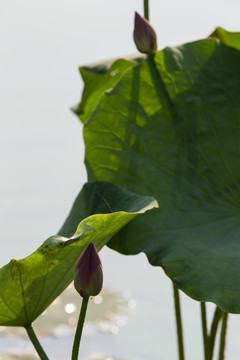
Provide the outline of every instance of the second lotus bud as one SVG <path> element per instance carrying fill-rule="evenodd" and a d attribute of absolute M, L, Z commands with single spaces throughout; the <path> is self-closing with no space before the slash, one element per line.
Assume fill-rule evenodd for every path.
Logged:
<path fill-rule="evenodd" d="M 75 271 L 74 280 L 74 284 L 75 288 L 82 297 L 94 296 L 98 295 L 102 288 L 103 280 L 103 275 L 102 264 L 97 251 L 93 243 L 90 243 L 79 259 Z"/>

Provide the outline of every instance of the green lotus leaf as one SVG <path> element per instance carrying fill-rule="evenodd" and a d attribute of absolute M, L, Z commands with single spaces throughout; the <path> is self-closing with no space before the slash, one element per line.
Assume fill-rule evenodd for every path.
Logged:
<path fill-rule="evenodd" d="M 103 94 L 84 126 L 84 136 L 86 148 L 86 163 L 89 181 L 105 181 L 117 184 L 140 195 L 151 196 L 158 201 L 159 207 L 125 226 L 107 245 L 124 254 L 136 254 L 144 251 L 152 265 L 162 266 L 166 273 L 180 289 L 196 300 L 214 302 L 224 310 L 233 313 L 240 313 L 240 214 L 240 66 L 240 51 L 213 38 L 209 38 L 177 47 L 163 49 L 127 70 L 112 89 Z M 229 34 L 229 38 L 233 43 L 236 35 Z"/>
<path fill-rule="evenodd" d="M 80 73 L 85 83 L 84 89 L 81 102 L 72 109 L 79 117 L 83 124 L 87 119 L 91 112 L 96 106 L 104 93 L 108 90 L 112 88 L 128 69 L 136 65 L 136 61 L 129 61 L 124 59 L 120 59 L 113 62 L 102 63 L 90 66 L 84 66 L 79 68 Z"/>
<path fill-rule="evenodd" d="M 220 27 L 217 27 L 214 32 L 209 36 L 217 38 L 227 45 L 235 48 L 239 50 L 240 50 L 240 33 L 238 32 L 231 32 L 227 31 Z"/>
<path fill-rule="evenodd" d="M 71 229 L 75 228 L 75 233 L 69 238 L 58 235 L 53 236 L 49 238 L 34 252 L 26 258 L 19 260 L 13 259 L 6 265 L 0 269 L 0 325 L 11 326 L 21 326 L 26 327 L 32 323 L 69 284 L 72 280 L 76 263 L 79 257 L 89 243 L 93 242 L 98 250 L 102 248 L 114 234 L 133 218 L 158 205 L 154 199 L 133 194 L 112 184 L 102 183 L 95 183 L 84 186 L 77 200 L 79 206 L 77 215 L 82 221 L 77 223 L 74 218 L 70 214 L 64 225 L 62 232 L 66 232 L 70 221 L 71 225 Z M 113 201 L 113 197 L 115 203 L 121 203 L 122 209 L 115 212 L 105 208 L 107 203 Z M 98 214 L 84 217 L 89 206 L 89 199 L 91 199 L 91 211 L 95 213 L 101 210 L 102 214 Z"/>

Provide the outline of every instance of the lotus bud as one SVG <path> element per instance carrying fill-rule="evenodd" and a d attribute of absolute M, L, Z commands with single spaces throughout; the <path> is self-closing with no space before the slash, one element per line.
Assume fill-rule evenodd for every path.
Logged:
<path fill-rule="evenodd" d="M 75 288 L 80 295 L 84 298 L 91 296 L 95 296 L 98 295 L 102 288 L 103 278 L 102 264 L 97 251 L 93 243 L 90 243 L 78 260 L 75 271 L 74 280 L 74 284 Z"/>
<path fill-rule="evenodd" d="M 156 34 L 154 29 L 151 25 L 146 19 L 142 17 L 136 12 L 135 13 L 135 22 L 134 31 L 133 35 L 135 44 L 138 50 L 142 53 L 149 54 L 155 52 L 157 49 L 157 41 Z"/>

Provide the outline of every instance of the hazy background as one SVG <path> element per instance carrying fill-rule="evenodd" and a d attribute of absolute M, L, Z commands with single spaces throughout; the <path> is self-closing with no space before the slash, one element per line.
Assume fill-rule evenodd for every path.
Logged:
<path fill-rule="evenodd" d="M 13 245 L 0 254 L 0 262 L 6 262 L 11 256 L 19 257 L 24 256 L 34 249 L 46 237 L 56 232 L 62 223 L 75 197 L 86 179 L 85 169 L 83 164 L 84 152 L 82 137 L 82 126 L 70 109 L 79 99 L 82 85 L 78 71 L 79 65 L 131 54 L 136 52 L 132 37 L 134 11 L 142 12 L 142 0 L 84 0 L 45 0 L 39 1 L 29 0 L 1 1 L 0 12 L 0 160 L 1 167 L 0 186 L 0 197 L 1 241 Z M 161 0 L 150 0 L 150 19 L 157 32 L 159 49 L 206 37 L 219 25 L 229 30 L 240 30 L 240 0 L 217 1 Z M 22 241 L 28 244 L 29 248 L 22 246 Z"/>
<path fill-rule="evenodd" d="M 1 240 L 0 267 L 13 258 L 20 258 L 29 254 L 49 236 L 56 233 L 62 224 L 77 194 L 86 180 L 82 134 L 82 127 L 76 116 L 70 112 L 70 107 L 79 101 L 82 85 L 78 71 L 79 65 L 131 54 L 136 52 L 132 38 L 134 11 L 143 14 L 142 0 L 44 0 L 40 1 L 30 0 L 0 0 L 0 178 L 0 230 Z M 124 288 L 131 289 L 140 306 L 132 325 L 135 330 L 144 327 L 142 331 L 129 346 L 133 352 L 138 343 L 142 343 L 145 335 L 146 346 L 152 347 L 152 341 L 156 339 L 156 351 L 164 353 L 163 360 L 175 357 L 175 342 L 170 283 L 161 270 L 149 266 L 143 255 L 132 258 L 121 256 L 105 249 L 102 253 L 105 264 L 105 272 L 106 284 L 120 291 Z M 170 0 L 166 1 L 150 0 L 150 21 L 157 31 L 159 49 L 207 37 L 219 25 L 231 31 L 240 31 L 240 0 L 216 0 L 210 1 Z M 190 335 L 196 331 L 196 340 L 189 339 L 190 352 L 201 346 L 201 338 L 197 339 L 199 328 L 198 305 L 184 298 L 184 305 L 188 312 L 187 323 Z M 239 351 L 237 335 L 229 340 L 229 360 L 235 360 Z M 236 315 L 231 321 L 231 328 L 238 334 L 240 327 L 240 321 Z M 147 320 L 153 326 L 152 335 L 143 332 L 148 325 Z M 164 338 L 163 350 L 158 349 L 160 336 Z M 151 302 L 151 312 L 143 314 Z M 200 359 L 202 355 L 194 354 L 194 360 Z"/>

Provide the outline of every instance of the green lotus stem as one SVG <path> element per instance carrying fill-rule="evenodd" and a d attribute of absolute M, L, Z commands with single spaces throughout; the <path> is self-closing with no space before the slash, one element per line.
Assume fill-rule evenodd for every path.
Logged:
<path fill-rule="evenodd" d="M 176 320 L 177 334 L 178 344 L 179 360 L 183 360 L 185 359 L 184 352 L 183 332 L 182 323 L 181 311 L 180 304 L 180 300 L 179 291 L 177 287 L 173 284 L 174 297 L 175 311 Z"/>
<path fill-rule="evenodd" d="M 223 311 L 222 325 L 221 329 L 220 340 L 219 353 L 218 360 L 224 360 L 224 356 L 226 340 L 226 333 L 227 327 L 228 313 L 224 312 Z"/>
<path fill-rule="evenodd" d="M 25 328 L 30 339 L 33 345 L 41 360 L 49 360 L 38 339 L 32 327 L 32 325 L 30 325 L 26 327 Z"/>
<path fill-rule="evenodd" d="M 75 335 L 74 342 L 72 350 L 72 360 L 77 360 L 78 358 L 78 356 L 80 344 L 82 333 L 83 327 L 87 309 L 89 297 L 84 297 L 82 300 L 81 310 L 79 316 L 79 318 Z"/>
<path fill-rule="evenodd" d="M 204 349 L 204 356 L 205 360 L 210 360 L 210 355 L 209 340 L 207 328 L 207 321 L 206 310 L 206 306 L 205 302 L 201 302 L 200 304 L 201 308 L 201 312 L 202 328 L 203 341 Z"/>
<path fill-rule="evenodd" d="M 213 357 L 215 342 L 217 332 L 220 321 L 222 317 L 223 313 L 218 307 L 216 307 L 212 322 L 209 337 L 210 357 L 211 360 Z"/>
<path fill-rule="evenodd" d="M 144 0 L 144 15 L 145 19 L 149 20 L 149 0 Z"/>

